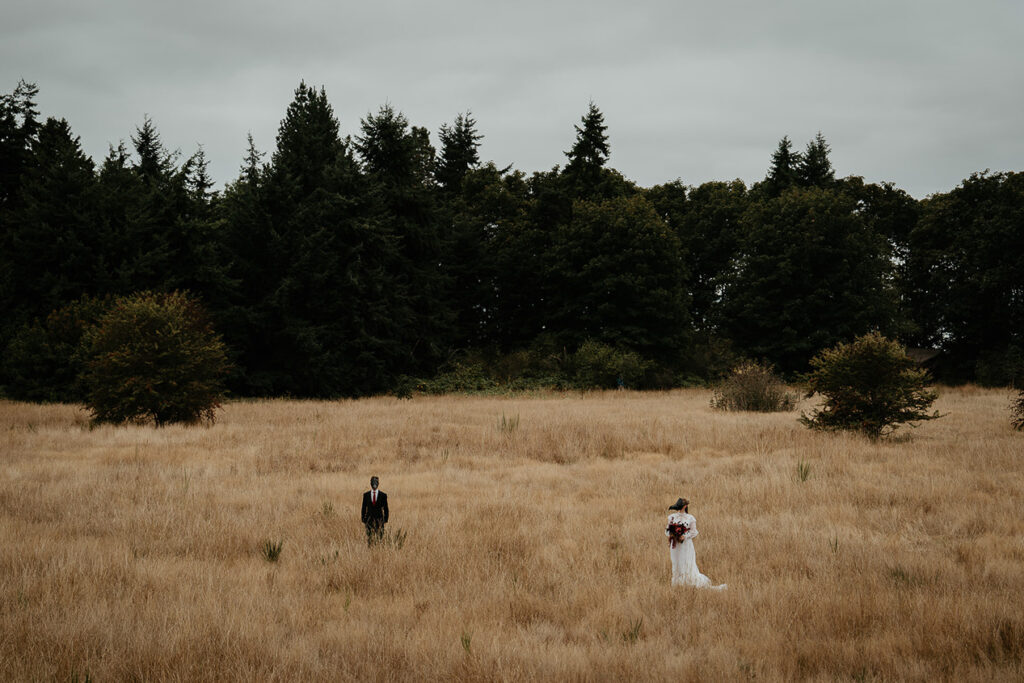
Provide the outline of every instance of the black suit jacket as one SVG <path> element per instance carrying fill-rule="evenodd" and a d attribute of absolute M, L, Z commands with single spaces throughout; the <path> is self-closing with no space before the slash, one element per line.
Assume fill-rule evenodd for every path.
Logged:
<path fill-rule="evenodd" d="M 361 519 L 364 524 L 368 524 L 372 523 L 383 524 L 387 523 L 389 515 L 387 496 L 388 495 L 378 489 L 376 505 L 371 502 L 371 491 L 368 491 L 363 494 Z"/>

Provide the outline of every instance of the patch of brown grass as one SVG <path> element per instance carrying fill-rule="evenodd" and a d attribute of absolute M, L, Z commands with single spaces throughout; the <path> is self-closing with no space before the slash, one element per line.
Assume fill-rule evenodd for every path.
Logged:
<path fill-rule="evenodd" d="M 1024 437 L 1008 427 L 1004 391 L 944 390 L 936 408 L 949 415 L 892 442 L 809 432 L 791 414 L 720 413 L 709 408 L 709 391 L 574 394 L 504 399 L 451 397 L 324 402 L 231 402 L 213 428 L 88 427 L 86 416 L 73 407 L 0 403 L 0 670 L 8 679 L 65 679 L 88 672 L 93 679 L 417 680 L 422 679 L 696 679 L 1019 680 L 1024 674 Z M 670 587 L 668 550 L 663 533 L 666 506 L 687 495 L 702 532 L 696 543 L 699 567 L 715 581 L 730 584 L 725 594 Z M 391 528 L 409 532 L 404 546 L 367 548 L 357 509 L 370 474 L 379 474 L 392 506 Z M 284 540 L 280 560 L 268 563 L 260 549 L 264 540 Z M 501 429 L 501 416 L 520 418 L 517 427 Z"/>

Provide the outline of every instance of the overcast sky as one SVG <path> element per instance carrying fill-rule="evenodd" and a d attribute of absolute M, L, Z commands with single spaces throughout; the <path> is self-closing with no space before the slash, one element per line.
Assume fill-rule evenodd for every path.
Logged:
<path fill-rule="evenodd" d="M 531 0 L 492 2 L 488 0 L 284 1 L 3 0 L 0 10 L 0 92 L 11 92 L 20 78 L 37 83 L 42 114 L 67 118 L 87 153 L 100 162 L 110 143 L 127 140 L 148 113 L 167 147 L 189 155 L 202 143 L 218 185 L 236 178 L 250 130 L 260 150 L 273 150 L 277 127 L 300 80 L 325 88 L 345 134 L 357 134 L 360 119 L 387 101 L 433 133 L 460 112 L 471 110 L 483 135 L 482 158 L 530 172 L 562 163 L 574 137 L 574 127 L 592 99 L 604 113 L 612 145 L 610 165 L 645 187 L 678 178 L 687 184 L 738 177 L 749 183 L 762 178 L 778 139 L 787 134 L 801 150 L 819 129 L 830 143 L 837 176 L 862 175 L 869 181 L 891 181 L 917 197 L 950 190 L 974 170 L 1024 170 L 1024 1 L 954 1 L 727 0 L 634 2 Z"/>

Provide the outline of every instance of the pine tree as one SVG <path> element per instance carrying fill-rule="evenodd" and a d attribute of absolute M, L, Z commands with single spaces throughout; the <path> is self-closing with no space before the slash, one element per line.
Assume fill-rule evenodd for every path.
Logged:
<path fill-rule="evenodd" d="M 805 187 L 828 187 L 835 181 L 834 172 L 829 156 L 831 150 L 820 130 L 813 140 L 808 143 L 805 151 L 799 161 L 797 169 L 800 184 Z"/>
<path fill-rule="evenodd" d="M 469 171 L 478 167 L 480 162 L 478 151 L 482 135 L 477 133 L 476 122 L 469 111 L 465 113 L 457 115 L 452 126 L 442 124 L 439 134 L 441 149 L 435 173 L 436 180 L 446 192 L 458 191 L 461 181 Z"/>
<path fill-rule="evenodd" d="M 166 151 L 152 118 L 146 116 L 131 138 L 135 154 L 129 165 L 133 181 L 118 188 L 119 194 L 111 198 L 119 220 L 123 217 L 122 232 L 108 235 L 109 240 L 123 243 L 116 293 L 127 294 L 142 290 L 169 291 L 183 287 L 192 267 L 185 257 L 188 236 L 182 233 L 180 218 L 188 209 L 184 175 L 176 165 L 178 154 Z"/>
<path fill-rule="evenodd" d="M 101 244 L 98 262 L 100 278 L 99 292 L 126 295 L 134 291 L 132 283 L 138 245 L 127 237 L 134 208 L 142 191 L 140 180 L 132 168 L 130 151 L 122 140 L 116 147 L 111 145 L 106 156 L 100 166 L 98 177 L 98 238 Z"/>
<path fill-rule="evenodd" d="M 195 203 L 200 211 L 204 207 L 208 207 L 216 193 L 211 191 L 214 183 L 209 173 L 209 163 L 201 144 L 197 150 L 185 163 L 182 170 L 185 177 L 185 184 L 190 200 Z"/>
<path fill-rule="evenodd" d="M 267 301 L 277 284 L 280 268 L 274 251 L 273 230 L 266 197 L 268 171 L 262 161 L 264 155 L 257 148 L 250 132 L 247 151 L 236 180 L 227 185 L 222 200 L 214 206 L 219 255 L 225 272 L 224 288 L 211 298 L 211 314 L 222 332 L 234 362 L 234 370 L 228 384 L 234 392 L 246 395 L 267 395 L 273 391 L 271 384 L 261 380 L 261 371 L 267 364 L 264 354 L 268 352 Z"/>
<path fill-rule="evenodd" d="M 38 89 L 35 84 L 20 80 L 12 93 L 0 95 L 0 219 L 3 211 L 13 208 L 21 183 L 21 177 L 31 164 L 32 148 L 39 130 L 38 111 L 35 99 L 38 94 Z"/>
<path fill-rule="evenodd" d="M 407 118 L 388 103 L 379 108 L 377 114 L 368 114 L 361 122 L 361 135 L 356 137 L 355 147 L 362 159 L 367 172 L 379 182 L 390 189 L 408 188 L 427 184 L 431 180 L 426 172 L 432 164 L 433 151 L 429 144 L 429 135 L 422 129 L 410 126 Z"/>
<path fill-rule="evenodd" d="M 235 348 L 238 370 L 231 383 L 236 391 L 252 394 L 331 397 L 377 393 L 389 389 L 410 366 L 409 355 L 419 331 L 397 229 L 384 208 L 384 182 L 362 173 L 348 142 L 338 137 L 338 123 L 324 93 L 301 84 L 283 119 L 271 163 L 264 167 L 252 139 L 238 179 L 229 185 L 217 212 L 232 285 L 225 304 L 217 313 L 229 345 Z M 422 158 L 422 147 L 413 138 L 406 161 L 414 165 Z M 302 165 L 303 154 L 316 152 L 307 166 Z"/>
<path fill-rule="evenodd" d="M 319 91 L 302 81 L 294 93 L 294 97 L 278 129 L 276 149 L 271 160 L 273 176 L 271 182 L 279 193 L 284 192 L 279 201 L 296 201 L 307 196 L 323 183 L 325 175 L 345 149 L 339 134 L 339 124 L 322 86 Z"/>
<path fill-rule="evenodd" d="M 769 196 L 776 197 L 785 190 L 800 183 L 800 169 L 803 162 L 803 155 L 793 151 L 791 140 L 785 135 L 779 142 L 776 151 L 772 154 L 770 167 L 764 182 L 765 187 Z"/>
<path fill-rule="evenodd" d="M 186 160 L 180 171 L 185 196 L 182 211 L 177 215 L 173 233 L 181 241 L 176 247 L 177 261 L 182 267 L 173 280 L 168 281 L 168 288 L 188 291 L 199 298 L 208 309 L 223 303 L 225 294 L 233 285 L 227 273 L 226 255 L 222 253 L 223 246 L 219 232 L 222 227 L 217 220 L 215 209 L 220 199 L 219 193 L 212 190 L 214 184 L 208 170 L 208 163 L 202 145 Z"/>
<path fill-rule="evenodd" d="M 0 242 L 0 269 L 5 273 L 4 284 L 0 289 L 0 310 L 5 311 L 4 322 L 10 326 L 46 316 L 50 312 L 83 294 L 97 291 L 95 266 L 99 246 L 96 242 L 96 181 L 93 162 L 82 151 L 79 138 L 73 134 L 66 120 L 49 118 L 40 128 L 31 148 L 32 158 L 22 175 L 20 188 L 11 210 L 5 212 L 4 228 Z"/>
<path fill-rule="evenodd" d="M 169 153 L 165 150 L 156 127 L 151 118 L 147 114 L 142 124 L 131 138 L 137 157 L 134 167 L 135 174 L 148 186 L 155 186 L 162 190 L 175 171 L 175 155 Z"/>
<path fill-rule="evenodd" d="M 608 160 L 610 152 L 607 131 L 603 115 L 594 103 L 590 101 L 587 112 L 581 119 L 582 126 L 574 126 L 576 138 L 570 150 L 565 152 L 568 162 L 563 172 L 576 197 L 592 196 L 597 190 L 602 178 L 602 172 Z"/>
<path fill-rule="evenodd" d="M 378 222 L 390 226 L 399 241 L 402 260 L 392 274 L 409 283 L 415 319 L 408 321 L 409 329 L 417 334 L 409 343 L 409 373 L 430 370 L 450 343 L 452 314 L 448 302 L 449 278 L 443 267 L 446 237 L 442 225 L 442 214 L 434 196 L 432 171 L 435 153 L 425 129 L 409 125 L 405 116 L 386 103 L 376 114 L 370 114 L 361 121 L 361 134 L 356 137 L 354 145 L 360 156 L 377 200 Z"/>

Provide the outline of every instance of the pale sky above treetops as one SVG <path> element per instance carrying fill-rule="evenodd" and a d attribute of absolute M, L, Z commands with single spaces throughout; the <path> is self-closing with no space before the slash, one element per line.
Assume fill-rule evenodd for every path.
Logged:
<path fill-rule="evenodd" d="M 599 106 L 609 127 L 612 166 L 645 187 L 678 178 L 688 185 L 739 177 L 749 183 L 763 178 L 778 139 L 788 134 L 799 150 L 820 130 L 830 143 L 837 176 L 862 175 L 869 181 L 891 181 L 917 197 L 950 190 L 973 171 L 1024 169 L 1024 137 L 1019 130 L 1024 103 L 1024 2 L 905 1 L 743 0 L 637 2 L 519 2 L 390 0 L 360 3 L 297 0 L 293 2 L 12 0 L 0 8 L 0 92 L 11 92 L 20 77 L 38 84 L 41 114 L 67 118 L 88 153 L 99 163 L 111 142 L 127 141 L 148 113 L 167 147 L 189 155 L 202 143 L 218 186 L 236 177 L 250 130 L 260 150 L 272 151 L 277 127 L 300 80 L 325 88 L 345 134 L 358 134 L 359 119 L 388 101 L 435 137 L 439 125 L 470 109 L 483 135 L 481 158 L 529 172 L 561 164 L 590 99 Z"/>

